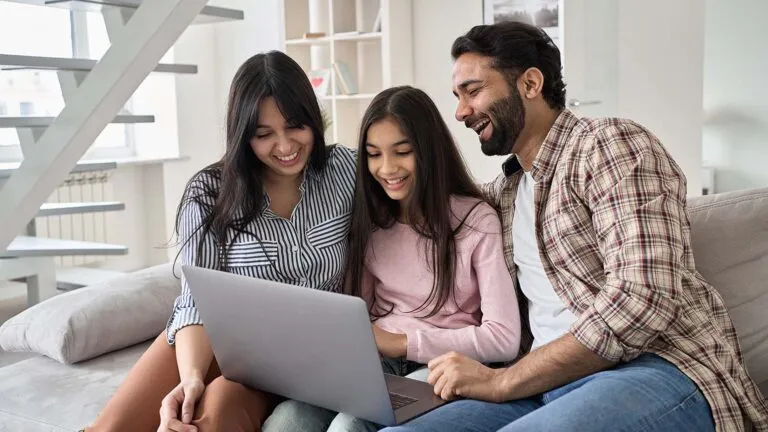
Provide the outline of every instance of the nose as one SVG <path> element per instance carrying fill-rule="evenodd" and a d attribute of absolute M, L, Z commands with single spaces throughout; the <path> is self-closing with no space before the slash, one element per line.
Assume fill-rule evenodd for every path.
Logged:
<path fill-rule="evenodd" d="M 398 166 L 392 158 L 383 155 L 382 160 L 382 164 L 378 172 L 382 175 L 390 175 L 396 173 L 398 170 Z"/>
<path fill-rule="evenodd" d="M 282 155 L 289 155 L 292 150 L 293 146 L 290 139 L 284 134 L 278 134 L 278 140 L 276 146 L 277 151 Z"/>
<path fill-rule="evenodd" d="M 472 114 L 472 110 L 470 106 L 466 102 L 463 97 L 458 99 L 458 104 L 456 109 L 455 116 L 456 120 L 463 122 Z"/>

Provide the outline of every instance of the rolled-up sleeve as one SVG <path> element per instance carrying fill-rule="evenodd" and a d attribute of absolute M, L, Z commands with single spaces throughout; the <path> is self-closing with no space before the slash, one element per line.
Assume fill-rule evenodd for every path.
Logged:
<path fill-rule="evenodd" d="M 613 361 L 629 361 L 639 355 L 679 317 L 682 285 L 684 245 L 683 238 L 687 221 L 685 210 L 686 184 L 681 171 L 654 136 L 638 126 L 622 125 L 605 131 L 597 137 L 599 141 L 591 155 L 586 174 L 590 179 L 585 189 L 585 196 L 592 212 L 592 220 L 604 263 L 605 284 L 596 295 L 593 302 L 571 327 L 571 333 L 590 350 L 604 358 Z"/>
<path fill-rule="evenodd" d="M 180 258 L 182 264 L 215 269 L 218 259 L 218 248 L 212 233 L 203 234 L 201 227 L 206 213 L 202 205 L 194 200 L 186 198 L 197 195 L 199 200 L 206 200 L 202 193 L 202 188 L 198 182 L 192 182 L 185 194 L 185 201 L 180 211 L 179 226 L 179 239 L 181 246 Z M 176 333 L 186 326 L 203 324 L 183 273 L 181 279 L 181 293 L 175 300 L 172 314 L 166 326 L 168 344 L 174 344 Z"/>

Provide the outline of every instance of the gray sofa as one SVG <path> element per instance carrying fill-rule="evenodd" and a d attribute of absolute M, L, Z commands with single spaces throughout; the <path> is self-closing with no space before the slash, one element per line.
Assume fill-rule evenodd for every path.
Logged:
<path fill-rule="evenodd" d="M 86 288 L 50 299 L 16 317 L 16 327 L 12 328 L 13 319 L 0 328 L 0 341 L 7 350 L 8 331 L 13 331 L 13 337 L 25 339 L 22 344 L 15 339 L 16 349 L 45 353 L 0 368 L 0 431 L 69 431 L 76 430 L 91 421 L 147 346 L 148 342 L 122 348 L 140 340 L 145 340 L 159 333 L 170 310 L 172 299 L 178 291 L 178 280 L 172 276 L 170 266 L 166 265 L 128 275 L 124 281 L 114 280 L 107 286 Z M 768 256 L 768 188 L 694 198 L 689 201 L 693 245 L 697 267 L 724 297 L 739 335 L 748 370 L 764 395 L 768 395 Z M 66 330 L 66 335 L 50 334 L 50 323 L 60 321 Z M 65 308 L 69 304 L 80 312 L 74 317 Z M 46 339 L 47 343 L 37 343 L 34 338 Z M 78 326 L 77 322 L 87 322 L 87 327 Z M 105 318 L 112 324 L 102 325 Z"/>

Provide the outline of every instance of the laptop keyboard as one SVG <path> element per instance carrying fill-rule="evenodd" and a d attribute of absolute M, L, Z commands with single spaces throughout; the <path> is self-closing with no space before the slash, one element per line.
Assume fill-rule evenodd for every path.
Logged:
<path fill-rule="evenodd" d="M 406 396 L 399 394 L 393 393 L 389 393 L 390 398 L 393 410 L 396 410 L 411 404 L 418 401 L 417 399 Z"/>

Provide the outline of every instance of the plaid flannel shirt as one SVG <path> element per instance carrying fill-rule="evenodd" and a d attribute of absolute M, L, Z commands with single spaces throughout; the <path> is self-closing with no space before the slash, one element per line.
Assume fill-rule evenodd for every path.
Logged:
<path fill-rule="evenodd" d="M 560 299 L 578 318 L 569 331 L 591 351 L 611 361 L 630 361 L 645 352 L 657 354 L 674 364 L 697 384 L 709 402 L 718 431 L 768 430 L 768 405 L 745 369 L 736 333 L 721 296 L 696 270 L 690 242 L 690 224 L 686 210 L 686 181 L 681 170 L 654 135 L 636 123 L 621 119 L 579 119 L 566 109 L 558 116 L 533 163 L 531 174 L 535 180 L 536 233 L 543 266 Z M 512 233 L 515 198 L 522 170 L 514 155 L 505 162 L 503 174 L 484 188 L 488 197 L 501 211 L 506 262 L 514 277 Z M 521 302 L 523 323 L 523 353 L 529 349 L 532 338 L 528 326 L 526 302 Z"/>

